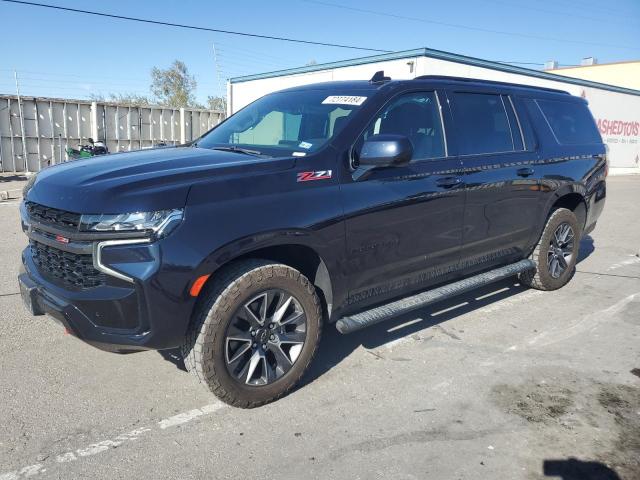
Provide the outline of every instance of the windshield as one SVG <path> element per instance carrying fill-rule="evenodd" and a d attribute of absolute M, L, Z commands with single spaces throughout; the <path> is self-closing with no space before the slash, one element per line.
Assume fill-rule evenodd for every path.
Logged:
<path fill-rule="evenodd" d="M 227 149 L 244 153 L 256 153 L 274 156 L 282 156 L 287 155 L 302 156 L 317 150 L 325 144 L 344 127 L 347 117 L 364 103 L 367 96 L 350 94 L 340 95 L 328 90 L 305 90 L 300 91 L 275 93 L 265 96 L 249 105 L 206 134 L 196 143 L 197 147 Z"/>

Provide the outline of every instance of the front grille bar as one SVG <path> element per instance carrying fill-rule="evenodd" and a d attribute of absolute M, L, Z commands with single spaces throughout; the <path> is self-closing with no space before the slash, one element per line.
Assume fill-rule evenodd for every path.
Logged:
<path fill-rule="evenodd" d="M 29 239 L 59 250 L 81 255 L 91 255 L 93 252 L 92 243 L 88 242 L 79 242 L 73 241 L 66 237 L 65 237 L 69 242 L 62 242 L 56 239 L 56 235 L 50 234 L 31 228 L 26 233 Z"/>

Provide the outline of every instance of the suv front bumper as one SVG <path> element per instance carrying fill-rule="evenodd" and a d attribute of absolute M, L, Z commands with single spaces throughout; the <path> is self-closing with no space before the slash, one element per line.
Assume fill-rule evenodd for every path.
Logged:
<path fill-rule="evenodd" d="M 108 275 L 105 284 L 89 288 L 74 288 L 67 285 L 61 285 L 59 279 L 49 277 L 41 272 L 34 261 L 31 247 L 27 247 L 22 254 L 22 268 L 18 278 L 23 301 L 28 310 L 34 315 L 48 315 L 65 327 L 67 331 L 82 340 L 100 349 L 123 353 L 141 350 L 175 348 L 183 342 L 194 300 L 187 295 L 188 283 L 181 284 L 174 272 L 162 270 L 160 262 L 160 247 L 156 244 L 115 246 L 105 249 L 111 265 L 118 265 L 118 271 L 126 270 L 127 280 Z"/>

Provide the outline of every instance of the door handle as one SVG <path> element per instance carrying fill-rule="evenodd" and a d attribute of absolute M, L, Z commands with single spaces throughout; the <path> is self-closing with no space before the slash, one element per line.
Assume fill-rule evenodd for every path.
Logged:
<path fill-rule="evenodd" d="M 527 167 L 517 170 L 517 175 L 523 177 L 527 177 L 534 174 L 534 169 Z"/>
<path fill-rule="evenodd" d="M 445 177 L 441 178 L 436 181 L 437 186 L 446 188 L 450 188 L 460 184 L 462 183 L 462 179 L 459 177 L 455 177 L 451 176 L 449 177 Z"/>

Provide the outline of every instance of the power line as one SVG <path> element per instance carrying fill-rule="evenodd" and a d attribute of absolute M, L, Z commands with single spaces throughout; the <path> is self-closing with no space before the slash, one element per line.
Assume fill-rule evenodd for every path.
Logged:
<path fill-rule="evenodd" d="M 566 8 L 581 9 L 591 9 L 591 11 L 600 15 L 605 15 L 602 12 L 606 12 L 607 14 L 611 14 L 613 6 L 608 4 L 595 5 L 591 3 L 585 2 L 574 2 L 570 0 L 553 0 L 556 2 L 562 2 L 566 4 Z M 632 12 L 628 10 L 621 10 L 617 7 L 616 8 L 615 13 L 622 15 L 631 16 L 637 15 L 637 12 Z M 603 11 L 601 12 L 595 12 L 594 9 Z"/>
<path fill-rule="evenodd" d="M 119 15 L 105 13 L 46 4 L 17 0 L 0 0 L 3 2 L 30 6 L 46 8 L 63 11 L 110 18 L 150 24 L 210 32 L 249 37 L 303 44 L 323 46 L 348 49 L 384 53 L 391 52 L 387 50 L 340 44 L 313 41 L 266 35 L 255 34 L 244 32 L 226 30 L 160 21 Z"/>
<path fill-rule="evenodd" d="M 221 53 L 218 53 L 218 55 L 223 61 L 240 62 L 251 67 L 256 68 L 256 64 L 261 64 L 270 67 L 274 67 L 283 69 L 287 68 L 284 63 L 280 62 L 278 63 L 245 56 L 247 54 L 235 55 L 227 55 L 225 50 L 221 48 Z"/>
<path fill-rule="evenodd" d="M 231 44 L 224 41 L 216 41 L 216 45 L 221 45 L 223 50 L 231 50 L 241 52 L 246 52 L 254 54 L 258 54 L 262 57 L 269 58 L 276 60 L 282 60 L 283 57 L 280 55 L 275 55 L 256 50 L 255 48 L 245 48 L 239 47 L 235 44 Z"/>
<path fill-rule="evenodd" d="M 222 56 L 231 58 L 236 59 L 244 59 L 249 60 L 253 62 L 266 64 L 277 65 L 281 66 L 288 61 L 282 58 L 281 58 L 276 61 L 268 58 L 264 58 L 257 54 L 254 54 L 242 52 L 235 52 L 224 47 L 220 49 L 220 51 Z"/>
<path fill-rule="evenodd" d="M 4 2 L 9 3 L 47 8 L 58 10 L 130 21 L 197 30 L 275 40 L 299 43 L 370 51 L 388 53 L 390 50 L 373 49 L 371 48 L 329 43 L 254 34 L 181 24 L 111 14 L 38 3 L 19 0 L 0 0 Z M 345 6 L 316 0 L 302 0 L 310 3 L 378 15 L 383 15 L 401 19 L 432 23 L 459 28 L 463 28 L 507 35 L 515 35 L 536 38 L 548 38 L 517 33 L 504 32 L 474 27 L 451 24 L 420 18 L 386 13 L 377 11 Z M 537 62 L 505 61 L 497 61 L 501 63 L 540 66 L 545 64 Z M 234 60 L 226 60 L 225 63 L 232 63 L 238 66 L 249 66 L 238 62 Z M 260 64 L 276 66 L 276 63 L 261 60 Z M 78 78 L 87 78 L 80 75 L 66 74 Z M 236 47 L 226 47 L 226 49 L 232 49 L 243 50 Z M 565 40 L 549 38 L 553 40 L 563 41 Z M 255 57 L 261 54 L 255 51 Z M 43 72 L 27 72 L 31 73 L 45 73 Z M 205 85 L 203 81 L 198 84 Z M 283 66 L 279 68 L 287 68 Z M 278 58 L 273 56 L 269 57 Z"/>
<path fill-rule="evenodd" d="M 302 0 L 306 2 L 322 6 L 336 8 L 375 15 L 419 22 L 453 28 L 476 31 L 480 32 L 535 39 L 540 40 L 548 40 L 565 43 L 572 43 L 623 49 L 638 51 L 640 48 L 627 46 L 601 43 L 542 36 L 517 32 L 511 32 L 489 29 L 485 28 L 439 21 L 423 18 L 408 16 L 344 5 L 337 4 L 318 0 Z M 4 1 L 15 1 L 13 0 L 1 0 Z"/>
<path fill-rule="evenodd" d="M 84 74 L 75 74 L 57 73 L 28 70 L 18 70 L 21 79 L 25 79 L 50 82 L 75 83 L 73 84 L 83 83 L 117 85 L 124 86 L 136 84 L 148 87 L 151 82 L 150 78 L 118 76 L 119 77 L 100 76 Z M 197 80 L 198 86 L 210 86 L 215 85 L 215 82 L 210 82 Z M 7 72 L 7 76 L 12 76 L 13 69 L 0 69 L 0 72 Z M 130 80 L 130 83 L 118 83 L 122 80 Z M 4 77 L 0 74 L 0 80 Z M 116 81 L 108 81 L 111 79 Z"/>
<path fill-rule="evenodd" d="M 573 18 L 578 18 L 596 22 L 602 25 L 603 19 L 600 18 L 582 15 L 574 12 L 568 12 L 546 9 L 528 5 L 517 4 L 512 1 L 490 0 L 483 0 L 487 2 L 516 9 L 524 9 L 557 15 L 569 15 Z M 606 22 L 621 24 L 619 25 L 632 26 L 627 22 L 609 18 Z M 559 5 L 562 8 L 577 8 L 573 7 Z M 631 20 L 628 17 L 627 20 Z"/>
<path fill-rule="evenodd" d="M 148 88 L 152 82 L 148 81 L 138 80 L 125 83 L 116 81 L 114 82 L 106 80 L 96 80 L 91 77 L 81 77 L 77 79 L 64 79 L 46 76 L 21 75 L 21 80 L 26 80 L 29 82 L 42 82 L 46 85 L 57 84 L 61 84 L 84 85 L 88 84 L 97 86 L 104 85 L 111 87 L 133 87 Z M 216 84 L 213 82 L 201 82 L 196 79 L 197 86 L 211 86 Z M 6 77 L 0 76 L 0 81 Z M 18 73 L 22 73 L 19 70 Z M 125 78 L 120 80 L 126 80 Z"/>

